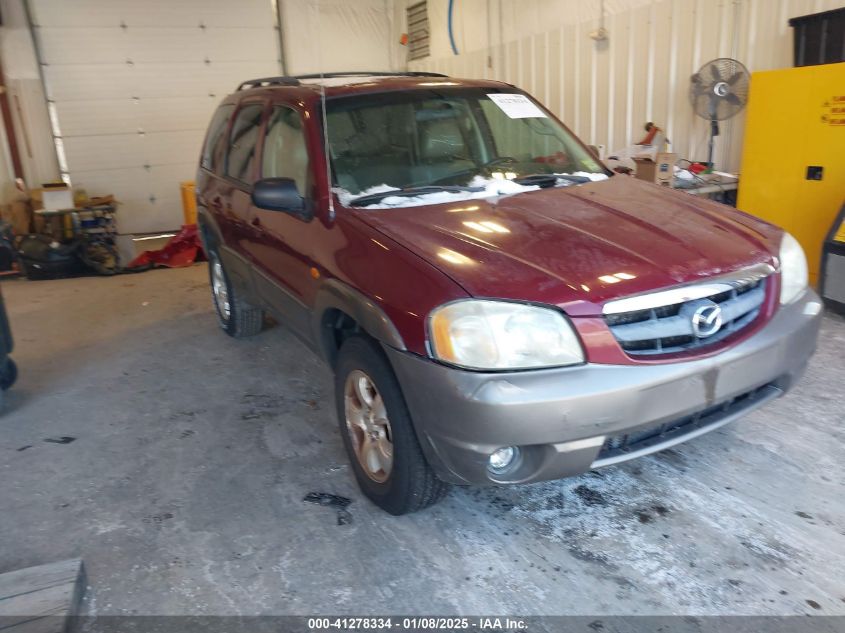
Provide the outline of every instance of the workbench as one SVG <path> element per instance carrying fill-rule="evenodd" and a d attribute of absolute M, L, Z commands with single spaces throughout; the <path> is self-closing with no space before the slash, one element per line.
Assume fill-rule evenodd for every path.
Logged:
<path fill-rule="evenodd" d="M 736 192 L 738 189 L 738 178 L 728 178 L 723 176 L 711 175 L 701 175 L 696 182 L 695 186 L 691 187 L 677 187 L 678 180 L 676 177 L 676 188 L 690 194 L 700 196 L 706 196 L 718 201 L 735 206 L 736 204 Z"/>

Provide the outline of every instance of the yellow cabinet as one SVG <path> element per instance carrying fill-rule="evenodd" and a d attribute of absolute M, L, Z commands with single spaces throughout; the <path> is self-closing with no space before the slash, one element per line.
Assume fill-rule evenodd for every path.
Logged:
<path fill-rule="evenodd" d="M 782 227 L 794 235 L 806 251 L 812 284 L 817 284 L 823 241 L 845 198 L 845 63 L 839 63 L 753 73 L 748 104 L 738 201 L 738 208 Z"/>

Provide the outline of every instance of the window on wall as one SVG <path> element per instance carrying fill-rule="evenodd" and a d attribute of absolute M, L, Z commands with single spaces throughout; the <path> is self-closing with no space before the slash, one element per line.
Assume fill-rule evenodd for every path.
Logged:
<path fill-rule="evenodd" d="M 262 177 L 286 177 L 294 180 L 301 195 L 306 195 L 308 167 L 308 155 L 301 117 L 295 110 L 287 107 L 275 107 L 268 123 L 263 152 L 262 165 Z"/>
<path fill-rule="evenodd" d="M 423 58 L 429 56 L 429 23 L 427 11 L 427 3 L 425 0 L 407 7 L 406 12 L 409 38 L 408 45 L 409 49 L 408 58 L 412 60 Z"/>
<path fill-rule="evenodd" d="M 238 111 L 231 130 L 226 172 L 228 176 L 252 185 L 257 140 L 263 112 L 264 104 L 254 104 L 245 106 Z"/>

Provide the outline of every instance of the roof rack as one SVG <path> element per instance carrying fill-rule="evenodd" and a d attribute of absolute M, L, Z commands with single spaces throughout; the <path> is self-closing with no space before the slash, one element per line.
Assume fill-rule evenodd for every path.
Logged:
<path fill-rule="evenodd" d="M 294 77 L 284 76 L 280 76 L 276 77 L 269 77 L 253 79 L 242 82 L 238 87 L 236 91 L 255 88 L 277 85 L 286 86 L 297 86 L 301 84 L 298 79 Z"/>
<path fill-rule="evenodd" d="M 238 86 L 237 91 L 256 88 L 274 86 L 301 86 L 301 80 L 329 78 L 352 77 L 364 77 L 368 76 L 383 77 L 395 76 L 404 77 L 448 77 L 440 73 L 416 71 L 398 71 L 394 72 L 384 71 L 349 71 L 345 72 L 314 73 L 292 76 L 267 77 L 248 80 L 243 82 Z"/>
<path fill-rule="evenodd" d="M 314 73 L 294 76 L 297 79 L 310 79 L 331 78 L 354 77 L 365 76 L 388 77 L 392 76 L 413 77 L 446 77 L 448 76 L 440 73 L 417 71 L 347 71 L 344 72 Z"/>

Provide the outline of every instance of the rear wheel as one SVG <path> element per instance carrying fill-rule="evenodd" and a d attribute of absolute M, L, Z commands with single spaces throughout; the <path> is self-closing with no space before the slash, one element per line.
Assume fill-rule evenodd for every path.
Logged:
<path fill-rule="evenodd" d="M 236 338 L 248 337 L 259 333 L 262 328 L 264 314 L 262 310 L 251 305 L 242 299 L 232 286 L 219 255 L 216 251 L 210 251 L 208 256 L 210 280 L 213 301 L 220 328 L 229 335 Z"/>
<path fill-rule="evenodd" d="M 335 388 L 337 411 L 341 432 L 358 484 L 365 495 L 377 505 L 391 514 L 400 515 L 417 511 L 434 504 L 446 494 L 448 486 L 437 478 L 427 462 L 419 445 L 405 401 L 396 378 L 383 352 L 376 342 L 362 336 L 353 336 L 345 341 L 340 350 L 336 367 Z"/>
<path fill-rule="evenodd" d="M 4 391 L 10 388 L 16 381 L 18 374 L 17 366 L 11 358 L 7 356 L 3 362 L 2 360 L 2 367 L 0 367 L 0 388 Z"/>

